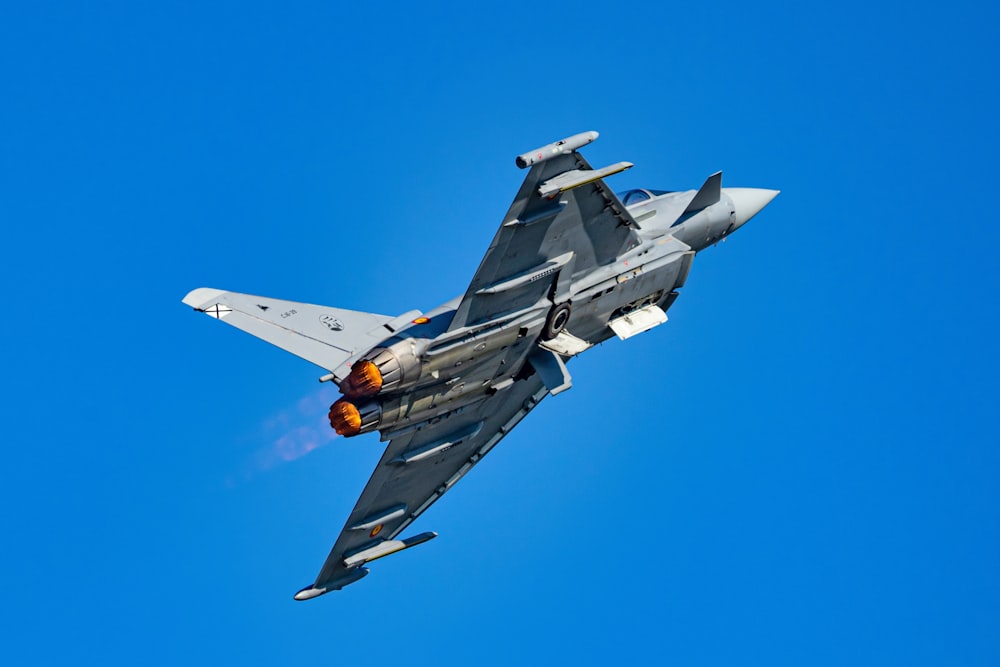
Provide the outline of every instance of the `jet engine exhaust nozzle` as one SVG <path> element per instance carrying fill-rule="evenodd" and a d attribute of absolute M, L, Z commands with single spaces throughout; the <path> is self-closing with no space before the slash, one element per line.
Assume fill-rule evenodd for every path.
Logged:
<path fill-rule="evenodd" d="M 378 425 L 382 415 L 381 405 L 374 402 L 368 402 L 357 405 L 346 399 L 342 398 L 332 404 L 328 415 L 331 426 L 339 435 L 349 437 L 374 430 Z"/>
<path fill-rule="evenodd" d="M 350 373 L 340 386 L 341 391 L 348 397 L 353 399 L 374 397 L 382 389 L 384 380 L 379 368 L 370 360 L 364 359 L 354 364 Z"/>
<path fill-rule="evenodd" d="M 406 339 L 387 348 L 380 347 L 372 350 L 365 357 L 354 364 L 350 373 L 340 385 L 341 392 L 347 397 L 353 399 L 371 398 L 381 393 L 387 393 L 404 388 L 419 379 L 421 364 L 413 342 Z"/>

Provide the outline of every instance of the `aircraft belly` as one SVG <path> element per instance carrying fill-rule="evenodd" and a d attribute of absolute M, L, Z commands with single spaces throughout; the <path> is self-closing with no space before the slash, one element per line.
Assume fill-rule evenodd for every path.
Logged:
<path fill-rule="evenodd" d="M 647 297 L 660 295 L 654 302 L 661 302 L 672 290 L 678 277 L 679 261 L 672 261 L 649 271 L 639 269 L 626 272 L 620 275 L 614 285 L 594 295 L 584 296 L 583 300 L 574 303 L 573 315 L 566 329 L 575 336 L 593 344 L 597 344 L 614 336 L 614 332 L 609 328 L 608 323 L 624 307 L 641 302 Z"/>
<path fill-rule="evenodd" d="M 482 358 L 467 361 L 457 360 L 447 374 L 440 373 L 438 381 L 406 391 L 402 396 L 386 397 L 384 404 L 388 418 L 382 431 L 395 431 L 413 424 L 422 422 L 481 399 L 488 395 L 498 386 L 506 387 L 505 382 L 515 376 L 523 365 L 532 346 L 533 339 L 521 336 Z"/>

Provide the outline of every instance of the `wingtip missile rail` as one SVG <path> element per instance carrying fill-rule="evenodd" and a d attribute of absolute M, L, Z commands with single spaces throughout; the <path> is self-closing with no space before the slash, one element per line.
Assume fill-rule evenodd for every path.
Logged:
<path fill-rule="evenodd" d="M 299 591 L 293 596 L 295 600 L 300 601 L 312 599 L 320 596 L 328 592 L 340 590 L 344 587 L 361 579 L 368 575 L 370 570 L 364 567 L 357 567 L 350 571 L 344 576 L 331 581 L 327 582 L 322 586 L 311 585 L 304 588 Z"/>

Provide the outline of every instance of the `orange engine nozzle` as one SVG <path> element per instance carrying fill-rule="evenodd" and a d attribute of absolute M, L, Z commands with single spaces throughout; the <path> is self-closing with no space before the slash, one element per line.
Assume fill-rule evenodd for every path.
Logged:
<path fill-rule="evenodd" d="M 380 404 L 372 401 L 354 402 L 345 398 L 341 398 L 332 404 L 328 415 L 331 426 L 338 434 L 348 437 L 369 432 L 378 427 L 382 417 L 382 408 Z"/>
<path fill-rule="evenodd" d="M 362 422 L 360 413 L 356 406 L 350 402 L 344 399 L 340 399 L 332 404 L 328 415 L 331 426 L 339 435 L 348 436 L 357 435 L 360 431 Z"/>
<path fill-rule="evenodd" d="M 350 373 L 345 380 L 341 383 L 340 388 L 344 395 L 351 398 L 367 398 L 375 396 L 381 389 L 383 385 L 383 377 L 378 367 L 371 360 L 360 360 L 353 365 Z"/>

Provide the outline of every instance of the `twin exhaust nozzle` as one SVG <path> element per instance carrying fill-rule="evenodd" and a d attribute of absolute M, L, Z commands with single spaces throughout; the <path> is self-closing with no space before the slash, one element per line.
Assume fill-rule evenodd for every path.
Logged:
<path fill-rule="evenodd" d="M 383 407 L 378 401 L 370 400 L 379 395 L 413 384 L 420 376 L 420 361 L 415 350 L 407 340 L 385 348 L 376 348 L 363 358 L 353 364 L 350 374 L 340 384 L 340 390 L 345 396 L 332 404 L 328 415 L 331 426 L 338 434 L 349 437 L 374 430 L 379 426 L 383 416 Z"/>

